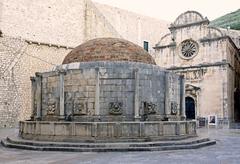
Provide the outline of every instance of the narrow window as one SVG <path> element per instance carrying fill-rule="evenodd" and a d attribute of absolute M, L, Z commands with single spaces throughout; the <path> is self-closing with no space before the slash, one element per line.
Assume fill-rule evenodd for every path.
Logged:
<path fill-rule="evenodd" d="M 148 44 L 150 44 L 146 41 L 144 41 L 144 48 L 147 52 L 148 50 Z"/>

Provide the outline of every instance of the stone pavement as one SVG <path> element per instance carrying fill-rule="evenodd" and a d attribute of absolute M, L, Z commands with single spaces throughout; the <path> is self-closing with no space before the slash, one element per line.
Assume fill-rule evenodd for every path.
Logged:
<path fill-rule="evenodd" d="M 155 152 L 120 152 L 98 153 L 89 152 L 85 153 L 71 152 L 49 152 L 35 151 L 12 149 L 7 148 L 0 146 L 0 163 L 13 164 L 17 163 L 18 164 L 47 164 L 45 163 L 52 164 L 96 164 L 94 163 L 101 164 L 160 164 L 196 164 L 240 164 L 240 129 L 217 129 L 219 130 L 211 129 L 198 129 L 199 134 L 204 135 L 209 135 L 213 139 L 217 139 L 217 144 L 212 146 L 198 149 L 190 150 L 163 151 Z M 0 129 L 0 139 L 4 138 L 7 136 L 16 135 L 19 131 L 16 129 Z"/>

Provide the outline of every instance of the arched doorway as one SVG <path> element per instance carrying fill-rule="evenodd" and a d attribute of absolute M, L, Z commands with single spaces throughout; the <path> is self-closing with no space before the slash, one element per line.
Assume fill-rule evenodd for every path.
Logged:
<path fill-rule="evenodd" d="M 195 119 L 195 102 L 193 98 L 191 97 L 186 97 L 185 100 L 185 104 L 186 112 L 185 110 L 186 114 L 186 119 Z"/>

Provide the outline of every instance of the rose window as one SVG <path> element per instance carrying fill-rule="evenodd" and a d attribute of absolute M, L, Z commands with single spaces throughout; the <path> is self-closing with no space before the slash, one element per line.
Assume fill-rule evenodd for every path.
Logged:
<path fill-rule="evenodd" d="M 192 40 L 186 40 L 181 43 L 180 51 L 181 49 L 181 54 L 182 54 L 184 58 L 190 58 L 196 55 L 198 50 L 198 46 L 196 42 Z"/>

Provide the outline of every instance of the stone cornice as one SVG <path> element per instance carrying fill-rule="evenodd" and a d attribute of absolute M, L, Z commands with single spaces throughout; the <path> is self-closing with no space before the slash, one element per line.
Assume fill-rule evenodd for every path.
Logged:
<path fill-rule="evenodd" d="M 174 42 L 171 43 L 167 45 L 160 46 L 156 46 L 152 48 L 154 49 L 160 49 L 172 47 L 176 47 L 176 43 Z"/>
<path fill-rule="evenodd" d="M 171 71 L 180 70 L 190 69 L 199 68 L 209 67 L 224 66 L 228 66 L 233 69 L 233 68 L 230 63 L 229 63 L 225 61 L 221 61 L 223 62 L 209 63 L 204 63 L 196 65 L 190 66 L 177 67 L 177 66 L 166 68 L 168 70 L 173 70 Z"/>
<path fill-rule="evenodd" d="M 183 28 L 191 26 L 205 24 L 209 24 L 209 20 L 208 19 L 204 19 L 204 20 L 196 22 L 186 24 L 178 25 L 171 24 L 171 26 L 169 28 L 170 31 L 175 30 L 181 28 Z"/>

